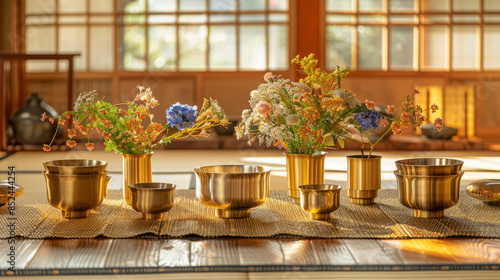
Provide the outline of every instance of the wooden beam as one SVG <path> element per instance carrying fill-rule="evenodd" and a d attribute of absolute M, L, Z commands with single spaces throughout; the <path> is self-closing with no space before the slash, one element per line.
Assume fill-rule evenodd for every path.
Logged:
<path fill-rule="evenodd" d="M 311 53 L 319 54 L 320 50 L 319 41 L 320 43 L 319 36 L 317 30 L 321 30 L 319 25 L 320 9 L 324 8 L 319 6 L 321 1 L 313 1 L 299 0 L 297 9 L 297 32 L 298 36 L 297 40 L 298 52 L 301 56 L 305 56 Z"/>

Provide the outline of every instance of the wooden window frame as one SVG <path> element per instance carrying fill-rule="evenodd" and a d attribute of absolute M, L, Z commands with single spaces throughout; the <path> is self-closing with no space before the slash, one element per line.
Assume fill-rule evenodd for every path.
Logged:
<path fill-rule="evenodd" d="M 484 0 L 478 0 L 480 6 L 479 11 L 453 11 L 452 0 L 446 0 L 449 8 L 447 12 L 443 12 L 425 11 L 425 0 L 415 0 L 416 6 L 414 12 L 392 12 L 389 8 L 389 0 L 382 0 L 383 8 L 383 12 L 361 12 L 358 10 L 359 0 L 355 0 L 355 4 L 354 11 L 345 12 L 339 11 L 332 12 L 326 11 L 326 0 L 321 0 L 322 10 L 319 18 L 321 19 L 320 25 L 323 29 L 320 36 L 321 56 L 326 58 L 326 27 L 329 25 L 340 25 L 357 27 L 361 25 L 381 26 L 383 31 L 384 36 L 382 45 L 383 49 L 381 70 L 360 70 L 358 66 L 358 58 L 359 54 L 357 50 L 358 32 L 352 39 L 351 54 L 352 52 L 351 63 L 352 72 L 357 72 L 361 74 L 376 75 L 380 73 L 388 73 L 398 75 L 411 75 L 415 73 L 424 73 L 445 74 L 452 73 L 463 74 L 483 72 L 494 73 L 500 73 L 500 67 L 497 69 L 484 69 L 484 52 L 483 48 L 484 42 L 484 26 L 500 26 L 500 21 L 496 22 L 484 22 L 484 15 L 496 15 L 500 16 L 500 11 L 484 11 Z M 389 30 L 390 26 L 413 26 L 417 32 L 414 42 L 414 56 L 412 70 L 396 70 L 390 69 Z M 476 69 L 453 69 L 453 41 L 452 28 L 455 26 L 474 26 L 478 29 L 477 34 L 478 38 L 476 54 L 477 64 Z M 425 34 L 423 29 L 428 26 L 445 26 L 447 30 L 448 54 L 446 65 L 443 69 L 434 70 L 423 67 L 423 59 L 425 50 L 423 46 L 424 38 Z M 354 18 L 354 22 L 350 23 L 327 23 L 326 19 L 327 15 L 350 15 Z M 385 23 L 359 23 L 358 18 L 361 15 L 379 15 L 385 17 Z M 412 15 L 416 18 L 414 23 L 394 23 L 389 20 L 390 15 Z M 423 18 L 430 15 L 444 15 L 448 17 L 448 22 L 438 23 L 425 23 Z M 479 22 L 456 22 L 453 15 L 474 15 L 479 18 Z"/>

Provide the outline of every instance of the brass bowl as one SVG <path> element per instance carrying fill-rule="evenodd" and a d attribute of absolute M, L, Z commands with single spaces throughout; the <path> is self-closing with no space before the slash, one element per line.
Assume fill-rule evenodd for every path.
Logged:
<path fill-rule="evenodd" d="M 14 183 L 11 184 L 8 180 L 0 180 L 0 207 L 6 205 L 11 199 L 12 201 L 11 197 L 17 198 L 18 197 L 23 193 L 23 188 L 20 186 Z"/>
<path fill-rule="evenodd" d="M 174 200 L 173 196 L 176 186 L 175 184 L 150 182 L 151 183 L 138 183 L 129 185 L 131 192 L 131 206 L 137 211 L 142 213 L 143 219 L 151 220 L 152 219 L 163 219 L 165 212 L 169 211 L 174 206 Z"/>
<path fill-rule="evenodd" d="M 482 201 L 486 204 L 495 205 L 500 205 L 500 179 L 484 179 L 475 181 L 468 185 L 466 191 L 470 196 Z"/>
<path fill-rule="evenodd" d="M 63 160 L 57 160 L 47 161 L 43 163 L 46 172 L 51 174 L 74 175 L 94 174 L 99 173 L 106 171 L 107 165 L 108 163 L 105 161 L 86 159 L 67 159 Z"/>
<path fill-rule="evenodd" d="M 308 212 L 311 219 L 317 220 L 322 219 L 327 219 L 331 218 L 332 212 L 338 209 L 340 205 L 340 191 L 342 187 L 337 185 L 321 184 L 315 184 L 311 185 L 305 185 L 299 186 L 299 190 L 301 191 L 300 204 L 304 211 Z"/>
<path fill-rule="evenodd" d="M 395 162 L 397 169 L 401 174 L 408 175 L 420 175 L 424 176 L 447 175 L 452 175 L 457 174 L 460 172 L 464 162 L 460 160 L 455 159 L 443 158 L 415 158 L 413 159 L 406 159 L 398 160 Z"/>
<path fill-rule="evenodd" d="M 62 210 L 62 217 L 70 219 L 77 218 L 86 218 L 90 214 L 90 210 L 99 206 L 105 198 L 107 191 L 107 186 L 111 177 L 107 176 L 107 172 L 95 174 L 79 175 L 72 175 L 50 174 L 44 171 L 48 201 L 53 206 Z"/>
<path fill-rule="evenodd" d="M 270 176 L 271 168 L 261 166 L 245 165 L 216 165 L 196 168 L 194 170 L 197 176 L 197 181 L 196 194 L 199 201 L 206 206 L 216 208 L 216 216 L 222 218 L 242 218 L 249 217 L 251 212 L 251 208 L 256 207 L 262 204 L 268 199 L 270 191 Z"/>
<path fill-rule="evenodd" d="M 444 216 L 444 210 L 455 205 L 459 201 L 460 180 L 465 171 L 461 171 L 460 173 L 451 175 L 431 176 L 403 175 L 394 170 L 397 180 L 398 195 L 401 203 L 405 206 L 412 209 L 414 217 L 423 218 L 436 218 Z"/>

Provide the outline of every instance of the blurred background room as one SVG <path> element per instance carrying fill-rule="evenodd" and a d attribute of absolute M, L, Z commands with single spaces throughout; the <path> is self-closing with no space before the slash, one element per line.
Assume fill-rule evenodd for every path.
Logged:
<path fill-rule="evenodd" d="M 2 0 L 0 4 L 1 123 L 0 128 L 0 151 L 41 150 L 41 138 L 30 132 L 43 130 L 38 122 L 24 123 L 25 132 L 16 131 L 15 123 L 28 99 L 31 105 L 40 107 L 40 97 L 59 114 L 71 108 L 79 93 L 94 90 L 113 103 L 134 99 L 137 85 L 150 86 L 161 105 L 152 111 L 158 117 L 165 115 L 165 108 L 176 102 L 201 105 L 204 97 L 212 97 L 218 100 L 234 124 L 241 119 L 241 112 L 248 107 L 249 93 L 263 82 L 262 76 L 268 71 L 296 81 L 300 76 L 290 62 L 298 53 L 302 56 L 315 53 L 321 68 L 332 72 L 337 66 L 352 68 L 342 87 L 355 93 L 360 100 L 374 100 L 384 107 L 396 103 L 414 88 L 421 89 L 416 102 L 424 107 L 436 103 L 440 109 L 433 117 L 443 117 L 446 128 L 440 133 L 423 128 L 400 135 L 390 135 L 377 146 L 377 150 L 500 150 L 500 53 L 495 51 L 500 43 L 500 0 L 488 0 L 215 0 Z M 201 141 L 177 141 L 166 148 L 245 149 L 247 139 L 236 140 L 231 131 L 222 130 Z M 53 150 L 66 150 L 64 135 L 59 135 Z M 348 143 L 346 149 L 359 149 L 359 144 Z"/>

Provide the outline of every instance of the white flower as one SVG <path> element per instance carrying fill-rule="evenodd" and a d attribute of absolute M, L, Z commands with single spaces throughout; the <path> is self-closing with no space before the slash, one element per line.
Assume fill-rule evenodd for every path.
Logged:
<path fill-rule="evenodd" d="M 289 115 L 286 119 L 287 120 L 287 124 L 292 125 L 297 125 L 299 122 L 299 117 L 297 115 L 293 114 Z"/>
<path fill-rule="evenodd" d="M 273 111 L 273 115 L 288 115 L 289 113 L 289 109 L 285 106 L 282 104 L 277 104 L 276 106 L 275 104 Z"/>
<path fill-rule="evenodd" d="M 334 94 L 340 98 L 343 99 L 344 103 L 348 105 L 349 107 L 353 108 L 359 106 L 361 103 L 351 94 L 345 91 L 338 89 L 333 92 L 333 94 Z"/>
<path fill-rule="evenodd" d="M 252 90 L 250 93 L 251 99 L 254 99 L 257 94 L 258 94 L 258 91 L 256 90 Z"/>
<path fill-rule="evenodd" d="M 250 109 L 246 109 L 242 111 L 242 119 L 245 119 L 249 117 L 251 113 L 251 110 Z"/>

